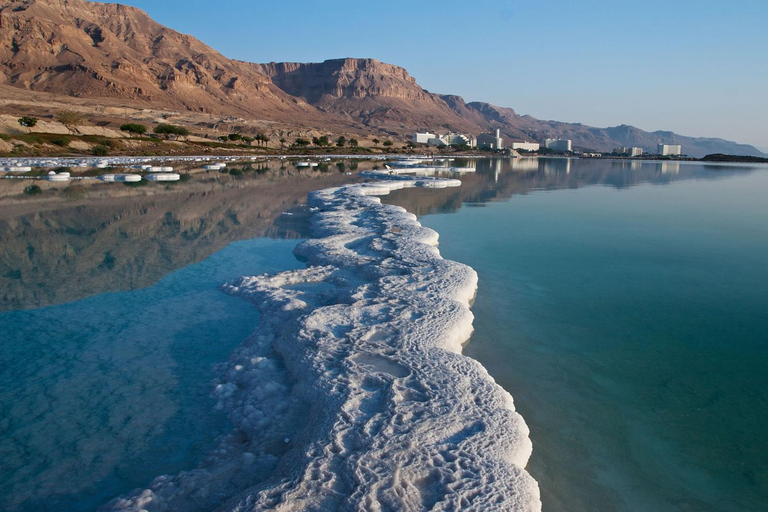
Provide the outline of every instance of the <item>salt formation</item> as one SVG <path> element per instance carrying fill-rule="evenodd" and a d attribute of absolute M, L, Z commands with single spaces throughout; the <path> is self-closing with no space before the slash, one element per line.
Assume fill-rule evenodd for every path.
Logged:
<path fill-rule="evenodd" d="M 477 275 L 469 266 L 443 259 L 436 247 L 439 234 L 418 224 L 415 216 L 398 207 L 383 205 L 376 196 L 404 186 L 456 186 L 456 180 L 394 176 L 383 182 L 322 190 L 310 195 L 308 204 L 319 210 L 311 217 L 313 238 L 300 244 L 294 252 L 309 263 L 307 269 L 246 278 L 224 285 L 224 291 L 249 300 L 264 314 L 254 337 L 233 355 L 215 392 L 235 424 L 235 433 L 222 443 L 218 459 L 208 467 L 172 478 L 160 477 L 147 489 L 111 503 L 108 510 L 207 510 L 187 495 L 201 490 L 224 493 L 236 484 L 223 484 L 221 480 L 246 473 L 266 452 L 253 449 L 254 441 L 264 436 L 271 442 L 281 441 L 280 461 L 270 478 L 237 494 L 218 509 L 230 511 L 276 510 L 281 511 L 475 510 L 540 511 L 538 485 L 524 469 L 532 450 L 525 421 L 514 410 L 512 397 L 493 381 L 481 364 L 460 354 L 473 329 L 470 303 L 476 291 Z M 254 357 L 253 342 L 271 343 L 294 381 L 289 395 L 262 372 L 263 357 Z"/>

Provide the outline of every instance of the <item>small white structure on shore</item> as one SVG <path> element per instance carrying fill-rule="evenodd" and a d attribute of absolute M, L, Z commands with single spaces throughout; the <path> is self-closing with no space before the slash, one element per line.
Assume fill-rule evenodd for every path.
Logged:
<path fill-rule="evenodd" d="M 45 178 L 45 179 L 52 182 L 65 182 L 70 180 L 71 176 L 69 172 L 63 172 L 57 173 L 51 170 Z"/>
<path fill-rule="evenodd" d="M 168 181 L 166 182 L 175 181 L 180 181 L 180 175 L 176 173 L 154 173 L 146 175 L 146 179 L 150 181 Z"/>
<path fill-rule="evenodd" d="M 658 144 L 657 149 L 657 154 L 664 156 L 678 156 L 682 155 L 681 145 L 674 145 Z"/>

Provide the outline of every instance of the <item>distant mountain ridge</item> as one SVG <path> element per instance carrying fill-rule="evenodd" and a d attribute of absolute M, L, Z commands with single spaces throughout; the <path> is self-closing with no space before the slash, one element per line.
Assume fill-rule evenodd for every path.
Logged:
<path fill-rule="evenodd" d="M 276 62 L 259 64 L 231 60 L 194 38 L 164 27 L 138 8 L 79 0 L 0 0 L 0 84 L 61 95 L 92 98 L 118 98 L 135 105 L 261 120 L 272 123 L 326 129 L 384 132 L 392 136 L 409 134 L 416 130 L 453 131 L 475 134 L 499 128 L 507 140 L 542 141 L 546 138 L 570 138 L 576 148 L 609 151 L 618 146 L 637 146 L 654 153 L 657 143 L 681 144 L 685 153 L 697 157 L 712 153 L 766 156 L 755 147 L 715 138 L 692 138 L 665 131 L 648 132 L 626 125 L 601 129 L 574 123 L 541 120 L 517 114 L 513 109 L 477 102 L 467 103 L 461 96 L 436 94 L 423 89 L 404 68 L 372 59 L 344 58 L 315 63 Z"/>

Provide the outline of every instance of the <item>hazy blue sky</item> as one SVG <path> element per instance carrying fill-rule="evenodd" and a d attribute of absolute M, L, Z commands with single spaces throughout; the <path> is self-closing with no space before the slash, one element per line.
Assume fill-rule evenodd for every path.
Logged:
<path fill-rule="evenodd" d="M 669 129 L 685 135 L 721 137 L 755 145 L 768 152 L 768 0 L 647 0 L 643 2 L 619 0 L 571 1 L 567 0 L 475 2 L 350 1 L 316 2 L 296 1 L 122 0 L 143 9 L 162 24 L 197 37 L 228 57 L 251 61 L 315 61 L 343 57 L 369 57 L 405 67 L 421 86 L 433 92 L 459 94 L 469 101 L 483 101 L 514 108 L 518 113 L 603 127 L 626 123 L 648 130 Z"/>

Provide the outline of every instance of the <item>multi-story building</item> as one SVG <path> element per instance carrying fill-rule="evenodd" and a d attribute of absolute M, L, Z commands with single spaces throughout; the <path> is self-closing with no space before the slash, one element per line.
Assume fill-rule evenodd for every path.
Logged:
<path fill-rule="evenodd" d="M 511 149 L 515 150 L 532 151 L 538 151 L 540 148 L 540 144 L 536 143 L 528 142 L 511 142 Z"/>
<path fill-rule="evenodd" d="M 499 150 L 504 149 L 503 140 L 500 135 L 500 130 L 497 128 L 494 134 L 484 134 L 478 135 L 477 140 L 476 138 L 477 147 L 481 149 L 486 149 Z"/>
<path fill-rule="evenodd" d="M 428 132 L 424 132 L 418 133 L 419 132 L 413 134 L 413 143 L 420 144 L 428 144 L 429 140 L 435 138 L 436 135 Z"/>
<path fill-rule="evenodd" d="M 674 145 L 658 144 L 657 149 L 657 154 L 664 156 L 677 156 L 682 155 L 681 145 Z"/>
<path fill-rule="evenodd" d="M 425 144 L 438 147 L 454 145 L 456 146 L 463 145 L 471 147 L 475 147 L 475 139 L 472 137 L 457 133 L 449 133 L 445 135 L 440 135 L 427 132 L 423 132 L 419 133 L 414 133 L 412 141 L 417 144 Z"/>
<path fill-rule="evenodd" d="M 642 148 L 636 147 L 618 147 L 613 150 L 613 153 L 620 155 L 631 156 L 631 157 L 642 156 L 643 152 Z"/>
<path fill-rule="evenodd" d="M 545 139 L 545 148 L 555 151 L 568 152 L 572 152 L 572 141 L 568 139 Z"/>

